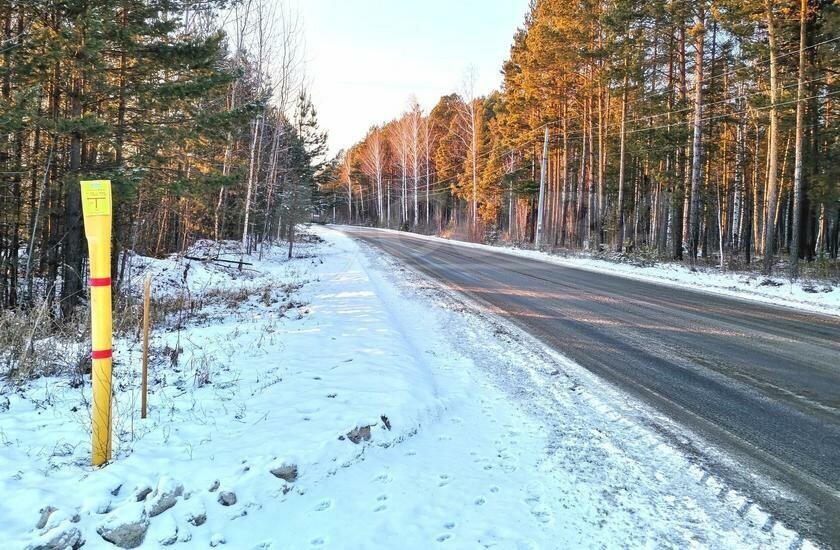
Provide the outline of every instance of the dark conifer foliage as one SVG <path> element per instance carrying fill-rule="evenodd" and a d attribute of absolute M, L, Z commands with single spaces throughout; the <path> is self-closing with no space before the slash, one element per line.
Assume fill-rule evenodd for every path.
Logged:
<path fill-rule="evenodd" d="M 200 237 L 242 239 L 246 252 L 309 215 L 318 167 L 315 158 L 323 154 L 312 103 L 299 126 L 288 98 L 295 93 L 294 51 L 283 51 L 287 65 L 273 72 L 267 68 L 261 45 L 245 43 L 246 25 L 265 25 L 266 13 L 258 18 L 246 10 L 267 9 L 262 3 L 230 4 L 223 0 L 196 3 L 179 0 L 7 0 L 0 3 L 0 217 L 0 302 L 4 308 L 29 307 L 46 299 L 52 315 L 72 315 L 86 295 L 85 252 L 78 181 L 91 178 L 112 180 L 115 202 L 113 279 L 118 287 L 125 270 L 123 249 L 156 256 L 183 249 Z M 238 27 L 227 29 L 224 14 L 236 9 Z M 295 193 L 282 184 L 287 181 L 302 188 Z M 306 186 L 307 201 L 294 199 Z M 297 33 L 291 25 L 273 33 Z M 284 44 L 294 46 L 296 37 L 287 35 Z"/>

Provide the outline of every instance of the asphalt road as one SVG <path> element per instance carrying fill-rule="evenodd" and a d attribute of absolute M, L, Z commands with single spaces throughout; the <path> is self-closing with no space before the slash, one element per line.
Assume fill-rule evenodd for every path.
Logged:
<path fill-rule="evenodd" d="M 651 423 L 684 449 L 804 536 L 830 547 L 840 548 L 840 317 L 823 316 L 570 268 L 502 253 L 424 239 L 412 235 L 359 228 L 345 228 L 346 233 L 376 247 L 458 291 L 493 309 L 590 371 L 648 403 L 686 430 L 674 434 L 673 423 Z"/>

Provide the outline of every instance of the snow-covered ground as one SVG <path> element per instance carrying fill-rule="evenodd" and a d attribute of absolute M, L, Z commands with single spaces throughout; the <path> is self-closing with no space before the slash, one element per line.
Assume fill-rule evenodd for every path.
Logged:
<path fill-rule="evenodd" d="M 755 273 L 723 271 L 716 267 L 698 266 L 694 272 L 687 266 L 674 263 L 657 263 L 653 265 L 638 265 L 631 262 L 612 261 L 585 255 L 563 255 L 522 248 L 474 243 L 439 237 L 411 233 L 410 235 L 425 239 L 509 254 L 548 262 L 564 266 L 699 291 L 830 315 L 840 316 L 840 286 L 806 279 L 793 281 L 781 276 L 771 278 Z M 379 229 L 383 231 L 399 232 L 395 230 Z"/>
<path fill-rule="evenodd" d="M 314 227 L 323 241 L 301 245 L 295 260 L 285 261 L 282 249 L 273 249 L 243 272 L 179 260 L 134 259 L 142 271 L 156 273 L 156 292 L 193 301 L 193 315 L 180 325 L 172 319 L 154 332 L 149 419 L 138 419 L 139 351 L 134 338 L 116 342 L 116 444 L 114 462 L 96 471 L 89 466 L 89 384 L 74 389 L 66 379 L 42 378 L 19 388 L 0 388 L 0 442 L 0 549 L 49 544 L 109 549 L 103 537 L 151 549 L 170 544 L 193 548 L 226 545 L 231 548 L 399 548 L 740 547 L 790 547 L 804 542 L 639 423 L 640 406 L 518 331 L 337 232 Z"/>

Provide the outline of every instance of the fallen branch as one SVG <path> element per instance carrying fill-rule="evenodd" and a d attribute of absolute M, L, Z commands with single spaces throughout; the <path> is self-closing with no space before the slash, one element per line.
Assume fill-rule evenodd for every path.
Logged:
<path fill-rule="evenodd" d="M 208 262 L 220 262 L 236 264 L 240 265 L 253 265 L 253 263 L 245 262 L 238 260 L 229 260 L 217 258 L 203 258 L 191 256 L 182 256 L 186 259 L 197 261 Z"/>

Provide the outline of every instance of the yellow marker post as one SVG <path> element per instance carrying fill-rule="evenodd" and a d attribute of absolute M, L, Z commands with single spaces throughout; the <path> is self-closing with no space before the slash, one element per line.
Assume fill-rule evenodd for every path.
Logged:
<path fill-rule="evenodd" d="M 112 211 L 111 182 L 107 180 L 81 181 L 81 189 L 85 231 L 88 243 L 90 263 L 90 289 L 92 344 L 92 383 L 93 387 L 92 422 L 92 464 L 98 467 L 111 459 L 111 403 L 112 381 L 112 323 L 110 266 L 111 252 Z"/>

